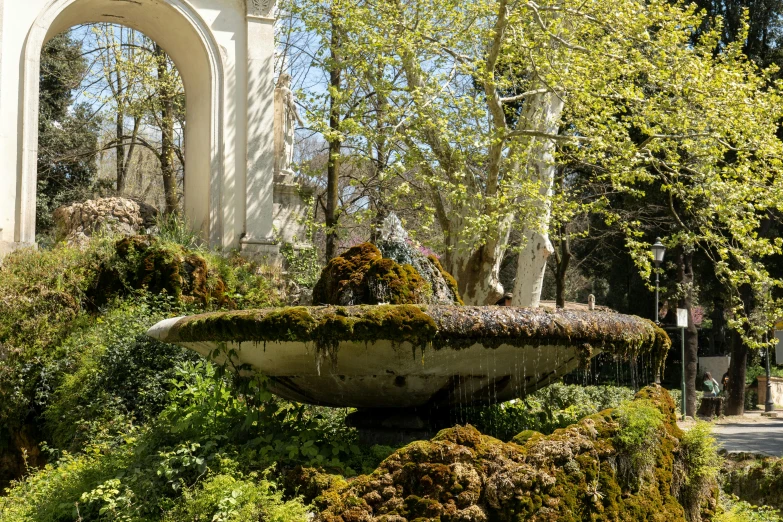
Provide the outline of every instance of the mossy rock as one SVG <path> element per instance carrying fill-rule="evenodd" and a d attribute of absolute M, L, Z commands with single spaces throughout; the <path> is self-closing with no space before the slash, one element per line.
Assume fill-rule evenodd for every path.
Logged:
<path fill-rule="evenodd" d="M 166 244 L 151 236 L 129 236 L 118 240 L 115 244 L 115 253 L 111 258 L 100 263 L 94 285 L 87 293 L 90 302 L 97 307 L 102 306 L 113 296 L 126 294 L 136 290 L 144 289 L 154 294 L 167 293 L 184 302 L 197 301 L 206 304 L 212 302 L 225 305 L 230 301 L 226 295 L 226 285 L 219 276 L 210 273 L 206 259 L 197 253 L 190 252 L 180 245 Z"/>
<path fill-rule="evenodd" d="M 323 270 L 319 280 L 314 288 L 313 297 L 314 304 L 346 306 L 364 304 L 462 304 L 453 278 L 443 270 L 436 258 L 427 258 L 421 255 L 414 258 L 421 271 L 408 263 L 400 263 L 393 259 L 385 257 L 377 247 L 370 243 L 363 243 L 351 248 L 341 255 L 331 260 Z M 444 293 L 443 288 L 450 289 Z M 435 286 L 439 291 L 434 291 Z"/>
<path fill-rule="evenodd" d="M 321 510 L 317 519 L 326 522 L 346 522 L 350 520 L 375 520 L 512 521 L 528 520 L 551 521 L 615 520 L 672 522 L 686 520 L 686 511 L 679 502 L 675 472 L 681 434 L 671 414 L 674 410 L 673 402 L 666 391 L 654 386 L 642 391 L 638 397 L 656 405 L 664 415 L 665 425 L 649 443 L 655 458 L 655 470 L 644 482 L 634 485 L 626 483 L 617 471 L 617 461 L 624 457 L 613 442 L 620 427 L 610 410 L 589 417 L 573 425 L 546 436 L 533 432 L 523 432 L 514 443 L 505 443 L 480 433 L 472 426 L 459 426 L 441 431 L 433 440 L 414 442 L 391 455 L 372 474 L 359 477 L 350 483 L 327 488 L 314 502 Z"/>
<path fill-rule="evenodd" d="M 326 491 L 331 488 L 341 488 L 348 485 L 344 477 L 337 475 L 327 473 L 320 469 L 311 467 L 296 466 L 296 467 L 284 470 L 282 474 L 283 484 L 286 494 L 292 497 L 300 496 L 305 503 L 312 503 L 314 499 L 322 495 Z"/>
<path fill-rule="evenodd" d="M 724 491 L 754 505 L 760 505 L 769 506 L 783 512 L 783 459 L 774 457 L 747 455 L 729 457 L 725 462 L 723 473 L 723 487 Z"/>
<path fill-rule="evenodd" d="M 544 437 L 543 433 L 533 430 L 524 430 L 512 438 L 512 442 L 513 442 L 519 445 L 524 445 L 528 442 L 532 440 L 537 440 Z"/>

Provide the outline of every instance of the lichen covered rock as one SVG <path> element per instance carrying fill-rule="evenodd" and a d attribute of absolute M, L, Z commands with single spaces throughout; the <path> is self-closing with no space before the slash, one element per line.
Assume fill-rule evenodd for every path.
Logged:
<path fill-rule="evenodd" d="M 58 208 L 53 214 L 57 240 L 82 245 L 89 241 L 91 236 L 100 231 L 112 234 L 129 235 L 135 235 L 154 225 L 158 211 L 154 207 L 125 198 L 114 197 L 90 200 Z"/>
<path fill-rule="evenodd" d="M 323 270 L 321 276 L 314 289 L 313 296 L 313 304 L 341 305 L 346 306 L 364 304 L 455 304 L 461 302 L 454 292 L 449 289 L 447 293 L 441 290 L 448 286 L 444 277 L 432 261 L 424 258 L 426 270 L 419 271 L 411 264 L 401 263 L 383 256 L 377 247 L 369 243 L 364 243 L 353 247 L 340 256 L 331 260 Z M 423 271 L 430 280 L 422 276 Z"/>
<path fill-rule="evenodd" d="M 457 288 L 457 283 L 451 275 L 444 270 L 437 257 L 433 255 L 426 255 L 412 245 L 398 217 L 392 213 L 384 221 L 378 248 L 384 258 L 389 259 L 403 266 L 411 266 L 429 285 L 431 293 L 430 304 L 463 304 Z"/>
<path fill-rule="evenodd" d="M 763 505 L 772 507 L 783 512 L 783 459 L 774 457 L 755 455 L 735 455 L 725 460 L 723 487 L 724 491 L 754 505 Z"/>
<path fill-rule="evenodd" d="M 491 348 L 506 345 L 525 347 L 534 343 L 540 345 L 576 345 L 579 356 L 588 360 L 596 348 L 626 358 L 647 354 L 652 356 L 654 366 L 662 363 L 670 346 L 668 335 L 649 320 L 629 315 L 558 310 L 554 312 L 538 309 L 505 307 L 396 305 L 363 306 L 336 306 L 270 308 L 242 311 L 208 313 L 186 317 L 168 328 L 166 342 L 250 342 L 293 341 L 335 344 L 345 341 L 364 341 L 389 340 L 401 343 L 409 342 L 415 346 L 431 345 L 436 349 L 450 348 L 459 349 L 478 343 Z"/>
<path fill-rule="evenodd" d="M 410 245 L 397 217 L 392 216 L 384 222 L 383 238 L 376 246 L 370 243 L 363 243 L 353 247 L 341 255 L 331 260 L 323 270 L 321 276 L 314 289 L 313 304 L 349 306 L 367 304 L 463 304 L 458 292 L 456 282 L 442 267 L 435 256 L 428 257 Z"/>
<path fill-rule="evenodd" d="M 617 471 L 619 461 L 629 458 L 615 441 L 622 427 L 613 410 L 606 410 L 550 435 L 528 434 L 517 439 L 522 444 L 506 443 L 480 433 L 471 426 L 459 426 L 441 431 L 433 440 L 415 442 L 390 455 L 373 474 L 358 477 L 349 484 L 336 484 L 326 487 L 314 501 L 319 510 L 318 519 L 325 522 L 438 520 L 447 521 L 511 521 L 522 520 L 555 521 L 613 520 L 674 522 L 686 519 L 685 511 L 679 502 L 675 468 L 682 433 L 676 425 L 674 404 L 667 392 L 659 387 L 648 387 L 637 396 L 655 405 L 663 413 L 664 423 L 646 449 L 653 454 L 655 464 L 651 474 L 641 481 L 627 482 Z"/>

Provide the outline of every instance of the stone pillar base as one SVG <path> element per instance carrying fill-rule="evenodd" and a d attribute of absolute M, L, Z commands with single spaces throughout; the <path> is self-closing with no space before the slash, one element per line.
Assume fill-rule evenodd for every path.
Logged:
<path fill-rule="evenodd" d="M 282 266 L 282 257 L 280 253 L 279 243 L 274 239 L 258 239 L 249 237 L 245 237 L 240 240 L 240 252 L 243 257 L 261 263 L 273 266 Z"/>
<path fill-rule="evenodd" d="M 312 189 L 300 186 L 295 180 L 293 173 L 289 172 L 275 174 L 274 185 L 274 197 L 273 220 L 274 227 L 280 234 L 280 238 L 283 243 L 290 243 L 294 245 L 295 250 L 305 249 L 311 246 L 308 241 L 308 231 L 306 221 L 308 215 L 309 197 L 314 193 Z"/>
<path fill-rule="evenodd" d="M 36 248 L 38 244 L 34 243 L 12 242 L 0 241 L 0 264 L 3 258 L 12 252 L 19 249 L 31 247 Z"/>

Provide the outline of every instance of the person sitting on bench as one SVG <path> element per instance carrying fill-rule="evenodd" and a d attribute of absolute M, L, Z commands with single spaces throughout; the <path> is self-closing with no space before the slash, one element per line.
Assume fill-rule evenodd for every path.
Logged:
<path fill-rule="evenodd" d="M 721 390 L 718 382 L 711 376 L 710 372 L 705 372 L 703 380 L 704 386 L 704 397 L 717 397 Z"/>

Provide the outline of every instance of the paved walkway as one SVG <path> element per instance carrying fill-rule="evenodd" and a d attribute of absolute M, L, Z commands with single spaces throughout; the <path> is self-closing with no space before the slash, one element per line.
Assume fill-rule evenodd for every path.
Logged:
<path fill-rule="evenodd" d="M 741 417 L 728 417 L 715 421 L 713 433 L 718 441 L 728 453 L 754 453 L 772 456 L 783 457 L 783 411 L 778 411 L 779 417 L 775 418 L 762 417 L 760 413 L 750 412 Z M 690 423 L 681 423 L 681 427 L 687 429 Z"/>

